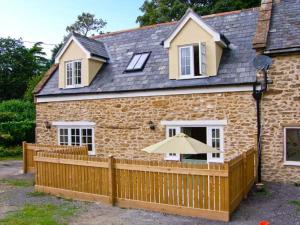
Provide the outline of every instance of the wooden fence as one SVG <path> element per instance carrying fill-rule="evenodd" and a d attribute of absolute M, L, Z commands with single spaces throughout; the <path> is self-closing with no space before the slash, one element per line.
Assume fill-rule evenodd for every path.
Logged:
<path fill-rule="evenodd" d="M 224 164 L 191 164 L 175 162 L 142 161 L 136 160 L 114 159 L 113 157 L 105 158 L 92 157 L 79 155 L 68 155 L 46 152 L 39 152 L 35 158 L 36 166 L 36 191 L 44 192 L 68 198 L 92 201 L 99 201 L 108 203 L 122 207 L 133 208 L 141 208 L 156 211 L 182 215 L 199 217 L 216 220 L 229 221 L 230 215 L 249 191 L 255 180 L 256 150 L 251 150 L 238 157 Z"/>
<path fill-rule="evenodd" d="M 59 153 L 63 154 L 82 155 L 88 155 L 88 150 L 87 146 L 68 146 L 52 145 L 34 144 L 23 142 L 23 172 L 26 173 L 31 173 L 35 172 L 35 167 L 34 156 L 36 156 L 38 151 L 39 152 L 43 151 L 46 152 Z"/>

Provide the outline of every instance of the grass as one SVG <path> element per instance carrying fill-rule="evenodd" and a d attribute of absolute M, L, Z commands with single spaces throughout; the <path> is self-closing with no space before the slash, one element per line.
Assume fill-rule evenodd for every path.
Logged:
<path fill-rule="evenodd" d="M 0 157 L 0 161 L 15 160 L 22 160 L 23 158 L 23 156 L 21 155 L 17 156 L 12 156 Z"/>
<path fill-rule="evenodd" d="M 1 182 L 12 186 L 21 187 L 29 187 L 34 185 L 34 181 L 33 180 L 23 179 L 2 179 L 4 180 L 0 180 Z"/>
<path fill-rule="evenodd" d="M 59 225 L 66 224 L 66 219 L 74 215 L 77 209 L 77 208 L 69 204 L 56 205 L 50 204 L 26 204 L 21 210 L 8 214 L 4 219 L 0 220 L 0 224 L 5 225 Z"/>
<path fill-rule="evenodd" d="M 263 197 L 267 197 L 271 195 L 271 193 L 264 187 L 263 186 L 262 190 L 254 192 L 254 196 Z"/>
<path fill-rule="evenodd" d="M 15 146 L 5 147 L 0 145 L 0 161 L 9 160 L 22 160 L 22 146 Z"/>
<path fill-rule="evenodd" d="M 289 204 L 293 204 L 293 205 L 297 206 L 297 210 L 300 212 L 300 200 L 293 200 L 289 202 L 291 203 Z"/>
<path fill-rule="evenodd" d="M 27 196 L 32 197 L 42 197 L 47 195 L 47 194 L 42 192 L 38 192 L 34 191 L 36 192 L 31 192 L 26 194 Z"/>

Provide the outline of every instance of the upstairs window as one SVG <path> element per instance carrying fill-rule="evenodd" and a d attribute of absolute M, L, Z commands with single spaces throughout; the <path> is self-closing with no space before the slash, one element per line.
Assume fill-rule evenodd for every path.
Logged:
<path fill-rule="evenodd" d="M 130 72 L 143 70 L 148 59 L 150 54 L 150 52 L 146 52 L 144 53 L 138 53 L 134 54 L 129 63 L 126 69 L 126 72 Z"/>
<path fill-rule="evenodd" d="M 82 81 L 82 66 L 81 61 L 75 60 L 77 61 L 72 61 L 66 62 L 65 72 L 66 76 L 66 86 L 69 87 L 73 87 L 80 86 Z"/>
<path fill-rule="evenodd" d="M 180 69 L 180 77 L 183 78 L 191 78 L 206 75 L 206 46 L 205 42 L 201 42 L 197 45 L 193 45 L 185 46 L 179 48 L 179 57 L 180 63 L 179 61 Z"/>

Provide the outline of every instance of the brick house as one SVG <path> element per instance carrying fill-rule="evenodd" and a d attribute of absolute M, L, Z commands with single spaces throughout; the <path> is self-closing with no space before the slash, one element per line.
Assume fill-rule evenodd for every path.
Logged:
<path fill-rule="evenodd" d="M 253 96 L 253 87 L 260 87 L 256 69 L 252 66 L 252 61 L 258 53 L 270 54 L 274 61 L 268 75 L 272 82 L 261 100 L 262 174 L 264 180 L 295 181 L 300 179 L 300 166 L 298 138 L 300 130 L 299 107 L 299 75 L 300 69 L 299 40 L 296 36 L 300 33 L 299 2 L 286 0 L 277 2 L 263 1 L 262 7 L 211 15 L 201 17 L 191 10 L 187 11 L 180 21 L 160 24 L 100 35 L 89 38 L 76 34 L 71 34 L 56 56 L 56 61 L 46 74 L 35 90 L 37 116 L 36 121 L 36 143 L 71 145 L 88 145 L 90 154 L 104 156 L 111 154 L 117 157 L 140 159 L 179 160 L 200 160 L 210 162 L 222 162 L 241 152 L 256 146 L 257 124 L 256 102 Z M 208 155 L 181 155 L 173 154 L 161 155 L 144 153 L 141 149 L 182 131 L 199 140 L 220 150 L 220 154 Z"/>

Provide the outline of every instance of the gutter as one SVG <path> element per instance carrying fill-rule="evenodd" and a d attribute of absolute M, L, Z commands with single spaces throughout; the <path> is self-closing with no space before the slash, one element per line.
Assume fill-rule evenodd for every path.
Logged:
<path fill-rule="evenodd" d="M 273 49 L 269 50 L 265 50 L 264 53 L 264 54 L 268 55 L 277 54 L 295 53 L 300 52 L 300 46 L 295 46 L 297 47 L 287 48 Z"/>

